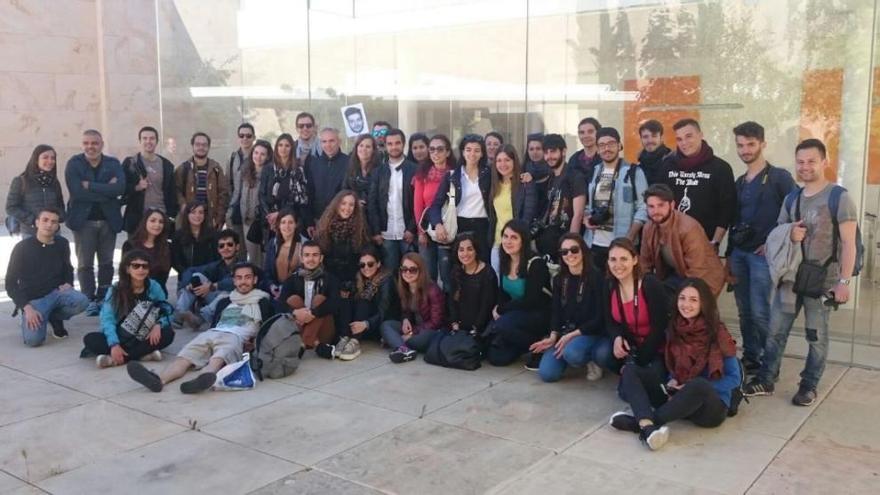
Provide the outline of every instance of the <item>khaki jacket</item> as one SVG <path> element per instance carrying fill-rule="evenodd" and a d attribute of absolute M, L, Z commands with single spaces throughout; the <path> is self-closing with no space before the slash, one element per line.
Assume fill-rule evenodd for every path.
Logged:
<path fill-rule="evenodd" d="M 215 160 L 208 158 L 208 167 L 207 195 L 208 201 L 206 215 L 206 219 L 212 219 L 214 229 L 220 229 L 225 222 L 226 212 L 229 205 L 230 196 L 229 183 L 220 165 Z M 186 204 L 195 200 L 196 190 L 195 166 L 192 160 L 187 160 L 177 167 L 174 172 L 175 188 L 179 204 L 182 212 Z"/>

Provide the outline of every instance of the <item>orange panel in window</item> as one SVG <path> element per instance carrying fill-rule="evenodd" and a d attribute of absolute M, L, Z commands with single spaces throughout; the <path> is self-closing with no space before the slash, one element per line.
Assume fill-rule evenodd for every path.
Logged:
<path fill-rule="evenodd" d="M 624 91 L 638 91 L 639 95 L 636 101 L 626 102 L 624 106 L 624 156 L 634 162 L 642 148 L 638 136 L 638 127 L 645 120 L 654 119 L 660 121 L 664 127 L 664 142 L 671 149 L 675 149 L 675 140 L 672 125 L 677 121 L 684 118 L 693 118 L 699 120 L 699 111 L 697 107 L 701 99 L 700 76 L 680 76 L 648 79 L 644 80 L 625 80 Z"/>
<path fill-rule="evenodd" d="M 869 149 L 867 181 L 868 184 L 880 184 L 880 68 L 875 68 L 872 97 L 872 104 L 870 120 Z"/>
<path fill-rule="evenodd" d="M 842 108 L 843 69 L 827 69 L 806 71 L 803 77 L 801 111 L 799 134 L 799 139 L 816 138 L 822 140 L 827 149 L 830 167 L 825 174 L 830 181 L 837 181 L 837 175 L 840 139 L 840 128 Z"/>

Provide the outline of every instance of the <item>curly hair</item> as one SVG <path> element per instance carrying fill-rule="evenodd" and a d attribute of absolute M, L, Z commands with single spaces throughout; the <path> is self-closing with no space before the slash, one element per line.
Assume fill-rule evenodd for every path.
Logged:
<path fill-rule="evenodd" d="M 338 211 L 342 202 L 345 197 L 352 196 L 354 203 L 354 209 L 350 221 L 351 232 L 352 236 L 350 240 L 353 244 L 355 252 L 359 252 L 369 241 L 366 216 L 355 192 L 351 190 L 343 190 L 336 194 L 321 216 L 316 227 L 316 240 L 324 253 L 329 252 L 333 238 L 332 231 L 335 226 L 345 222 L 339 215 Z"/>

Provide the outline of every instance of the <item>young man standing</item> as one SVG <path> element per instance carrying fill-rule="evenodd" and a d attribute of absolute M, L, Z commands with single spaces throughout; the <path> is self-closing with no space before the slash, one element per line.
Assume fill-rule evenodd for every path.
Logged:
<path fill-rule="evenodd" d="M 535 240 L 538 251 L 543 255 L 548 255 L 555 260 L 559 257 L 557 251 L 560 236 L 567 232 L 579 233 L 582 225 L 586 200 L 585 179 L 576 168 L 566 172 L 565 161 L 566 143 L 560 134 L 550 134 L 545 136 L 543 141 L 544 157 L 550 169 L 551 173 L 547 186 L 548 190 L 547 198 L 545 202 L 547 206 L 543 216 L 542 229 L 536 236 Z"/>
<path fill-rule="evenodd" d="M 255 131 L 252 124 L 246 122 L 239 125 L 237 135 L 240 144 L 239 149 L 232 152 L 225 173 L 228 180 L 230 195 L 225 220 L 227 227 L 236 231 L 242 239 L 245 235 L 242 218 L 236 212 L 241 200 L 241 192 L 242 170 L 250 158 L 250 154 L 255 142 Z"/>
<path fill-rule="evenodd" d="M 24 343 L 30 347 L 40 346 L 46 339 L 47 322 L 52 326 L 52 335 L 61 340 L 69 335 L 62 322 L 84 312 L 89 303 L 89 298 L 73 288 L 73 268 L 70 261 L 70 250 L 68 241 L 63 237 L 56 235 L 60 227 L 61 211 L 52 207 L 44 207 L 37 213 L 35 235 L 21 240 L 13 248 L 6 274 L 6 291 L 15 304 L 16 311 L 22 311 L 21 330 Z"/>
<path fill-rule="evenodd" d="M 118 160 L 102 153 L 104 143 L 101 135 L 96 129 L 85 130 L 82 139 L 83 153 L 72 157 L 68 162 L 65 171 L 65 178 L 70 195 L 66 224 L 73 232 L 78 263 L 77 274 L 81 290 L 91 301 L 86 311 L 87 316 L 97 316 L 100 311 L 100 304 L 113 279 L 113 255 L 117 235 L 123 227 L 119 197 L 124 194 L 126 185 L 125 174 Z M 97 255 L 98 264 L 97 285 L 95 280 L 94 260 Z"/>
<path fill-rule="evenodd" d="M 208 157 L 211 144 L 210 136 L 202 132 L 197 132 L 192 136 L 191 141 L 193 155 L 191 159 L 186 161 L 175 169 L 175 185 L 178 197 L 178 205 L 185 205 L 193 201 L 198 201 L 206 205 L 206 221 L 210 220 L 213 228 L 218 231 L 224 226 L 230 196 L 230 185 L 220 165 L 214 160 Z"/>
<path fill-rule="evenodd" d="M 692 119 L 682 119 L 673 126 L 676 138 L 677 150 L 668 156 L 664 161 L 659 182 L 668 185 L 674 192 L 679 211 L 687 214 L 698 221 L 717 252 L 736 211 L 736 201 L 737 197 L 732 168 L 726 161 L 714 155 L 712 148 L 705 141 L 698 122 Z"/>
<path fill-rule="evenodd" d="M 176 218 L 179 207 L 174 182 L 174 167 L 171 161 L 156 153 L 158 142 L 158 132 L 155 128 L 148 126 L 140 129 L 138 135 L 138 139 L 141 149 L 136 155 L 128 157 L 123 161 L 122 165 L 126 178 L 124 229 L 130 236 L 134 233 L 141 221 L 144 212 L 149 209 L 158 209 L 162 211 L 170 218 Z"/>
<path fill-rule="evenodd" d="M 127 371 L 130 377 L 153 392 L 160 392 L 165 385 L 184 376 L 191 367 L 204 371 L 195 378 L 180 385 L 180 392 L 187 394 L 200 393 L 211 388 L 216 382 L 216 373 L 226 365 L 241 360 L 245 343 L 253 341 L 262 323 L 272 316 L 273 312 L 269 294 L 256 288 L 258 281 L 257 268 L 248 263 L 239 263 L 233 269 L 235 291 L 223 297 L 217 308 L 216 316 L 212 322 L 211 329 L 199 334 L 182 349 L 176 359 L 159 374 L 149 370 L 137 361 L 130 361 L 127 366 Z"/>
<path fill-rule="evenodd" d="M 731 226 L 727 250 L 727 269 L 735 280 L 732 284 L 738 310 L 743 349 L 743 366 L 748 373 L 756 372 L 760 367 L 767 336 L 770 317 L 770 301 L 772 286 L 768 262 L 765 256 L 767 236 L 775 226 L 785 198 L 797 186 L 787 170 L 770 165 L 764 157 L 763 152 L 766 147 L 763 127 L 754 122 L 746 122 L 734 127 L 737 154 L 747 167 L 747 172 L 737 179 L 738 206 L 734 222 Z"/>
<path fill-rule="evenodd" d="M 821 293 L 820 297 L 804 294 L 803 287 L 793 289 L 792 284 L 784 281 L 773 296 L 769 329 L 761 367 L 754 379 L 744 387 L 744 396 L 769 395 L 773 393 L 790 331 L 799 313 L 804 310 L 805 337 L 809 347 L 798 390 L 792 399 L 793 404 L 801 406 L 813 405 L 817 396 L 816 389 L 824 371 L 829 343 L 828 326 L 831 305 L 845 303 L 849 300 L 850 288 L 856 257 L 857 208 L 845 189 L 827 180 L 825 172 L 829 165 L 825 145 L 817 139 L 806 139 L 796 147 L 796 173 L 803 187 L 791 193 L 784 203 L 778 218 L 779 225 L 789 224 L 789 239 L 794 245 L 791 249 L 800 249 L 803 256 L 798 273 L 809 263 L 813 268 L 824 267 L 825 279 L 816 281 L 817 286 L 805 288 L 812 293 Z M 835 212 L 833 205 L 837 201 Z"/>
<path fill-rule="evenodd" d="M 414 217 L 414 201 L 412 183 L 417 168 L 416 164 L 406 159 L 405 152 L 405 133 L 399 129 L 393 129 L 386 135 L 386 147 L 388 155 L 387 163 L 380 165 L 370 187 L 368 210 L 368 218 L 371 231 L 375 233 L 373 241 L 384 248 L 384 256 L 383 265 L 391 270 L 395 270 L 402 256 L 413 249 L 416 232 L 416 221 Z"/>
<path fill-rule="evenodd" d="M 639 136 L 643 148 L 638 157 L 639 162 L 638 164 L 642 169 L 649 185 L 661 182 L 660 176 L 662 163 L 663 159 L 672 151 L 663 143 L 663 136 L 664 130 L 662 124 L 656 120 L 648 120 L 641 124 L 639 128 Z"/>
<path fill-rule="evenodd" d="M 577 170 L 585 178 L 590 176 L 595 165 L 601 163 L 601 158 L 598 153 L 598 149 L 596 143 L 596 134 L 601 127 L 601 125 L 598 120 L 592 117 L 586 117 L 579 122 L 578 127 L 578 137 L 583 147 L 582 149 L 572 155 L 568 160 L 567 169 L 572 170 Z"/>

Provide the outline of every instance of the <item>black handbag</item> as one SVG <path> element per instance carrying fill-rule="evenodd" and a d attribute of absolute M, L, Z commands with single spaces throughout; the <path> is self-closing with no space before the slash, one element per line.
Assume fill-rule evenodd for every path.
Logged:
<path fill-rule="evenodd" d="M 801 247 L 803 259 L 798 268 L 792 290 L 796 294 L 804 297 L 819 298 L 825 294 L 825 283 L 828 273 L 828 269 L 832 262 L 836 262 L 836 255 L 838 247 L 838 237 L 836 229 L 832 236 L 832 254 L 823 264 L 815 260 L 808 260 L 803 241 L 801 243 Z M 803 188 L 798 194 L 796 203 L 795 220 L 801 221 L 801 197 L 803 193 Z"/>
<path fill-rule="evenodd" d="M 262 245 L 264 240 L 264 236 L 262 222 L 258 220 L 253 222 L 248 229 L 246 236 L 246 240 L 255 244 Z"/>
<path fill-rule="evenodd" d="M 432 339 L 424 356 L 425 362 L 449 368 L 468 370 L 475 370 L 481 367 L 481 347 L 475 338 L 467 332 L 459 331 L 454 333 L 446 332 L 439 332 Z"/>

